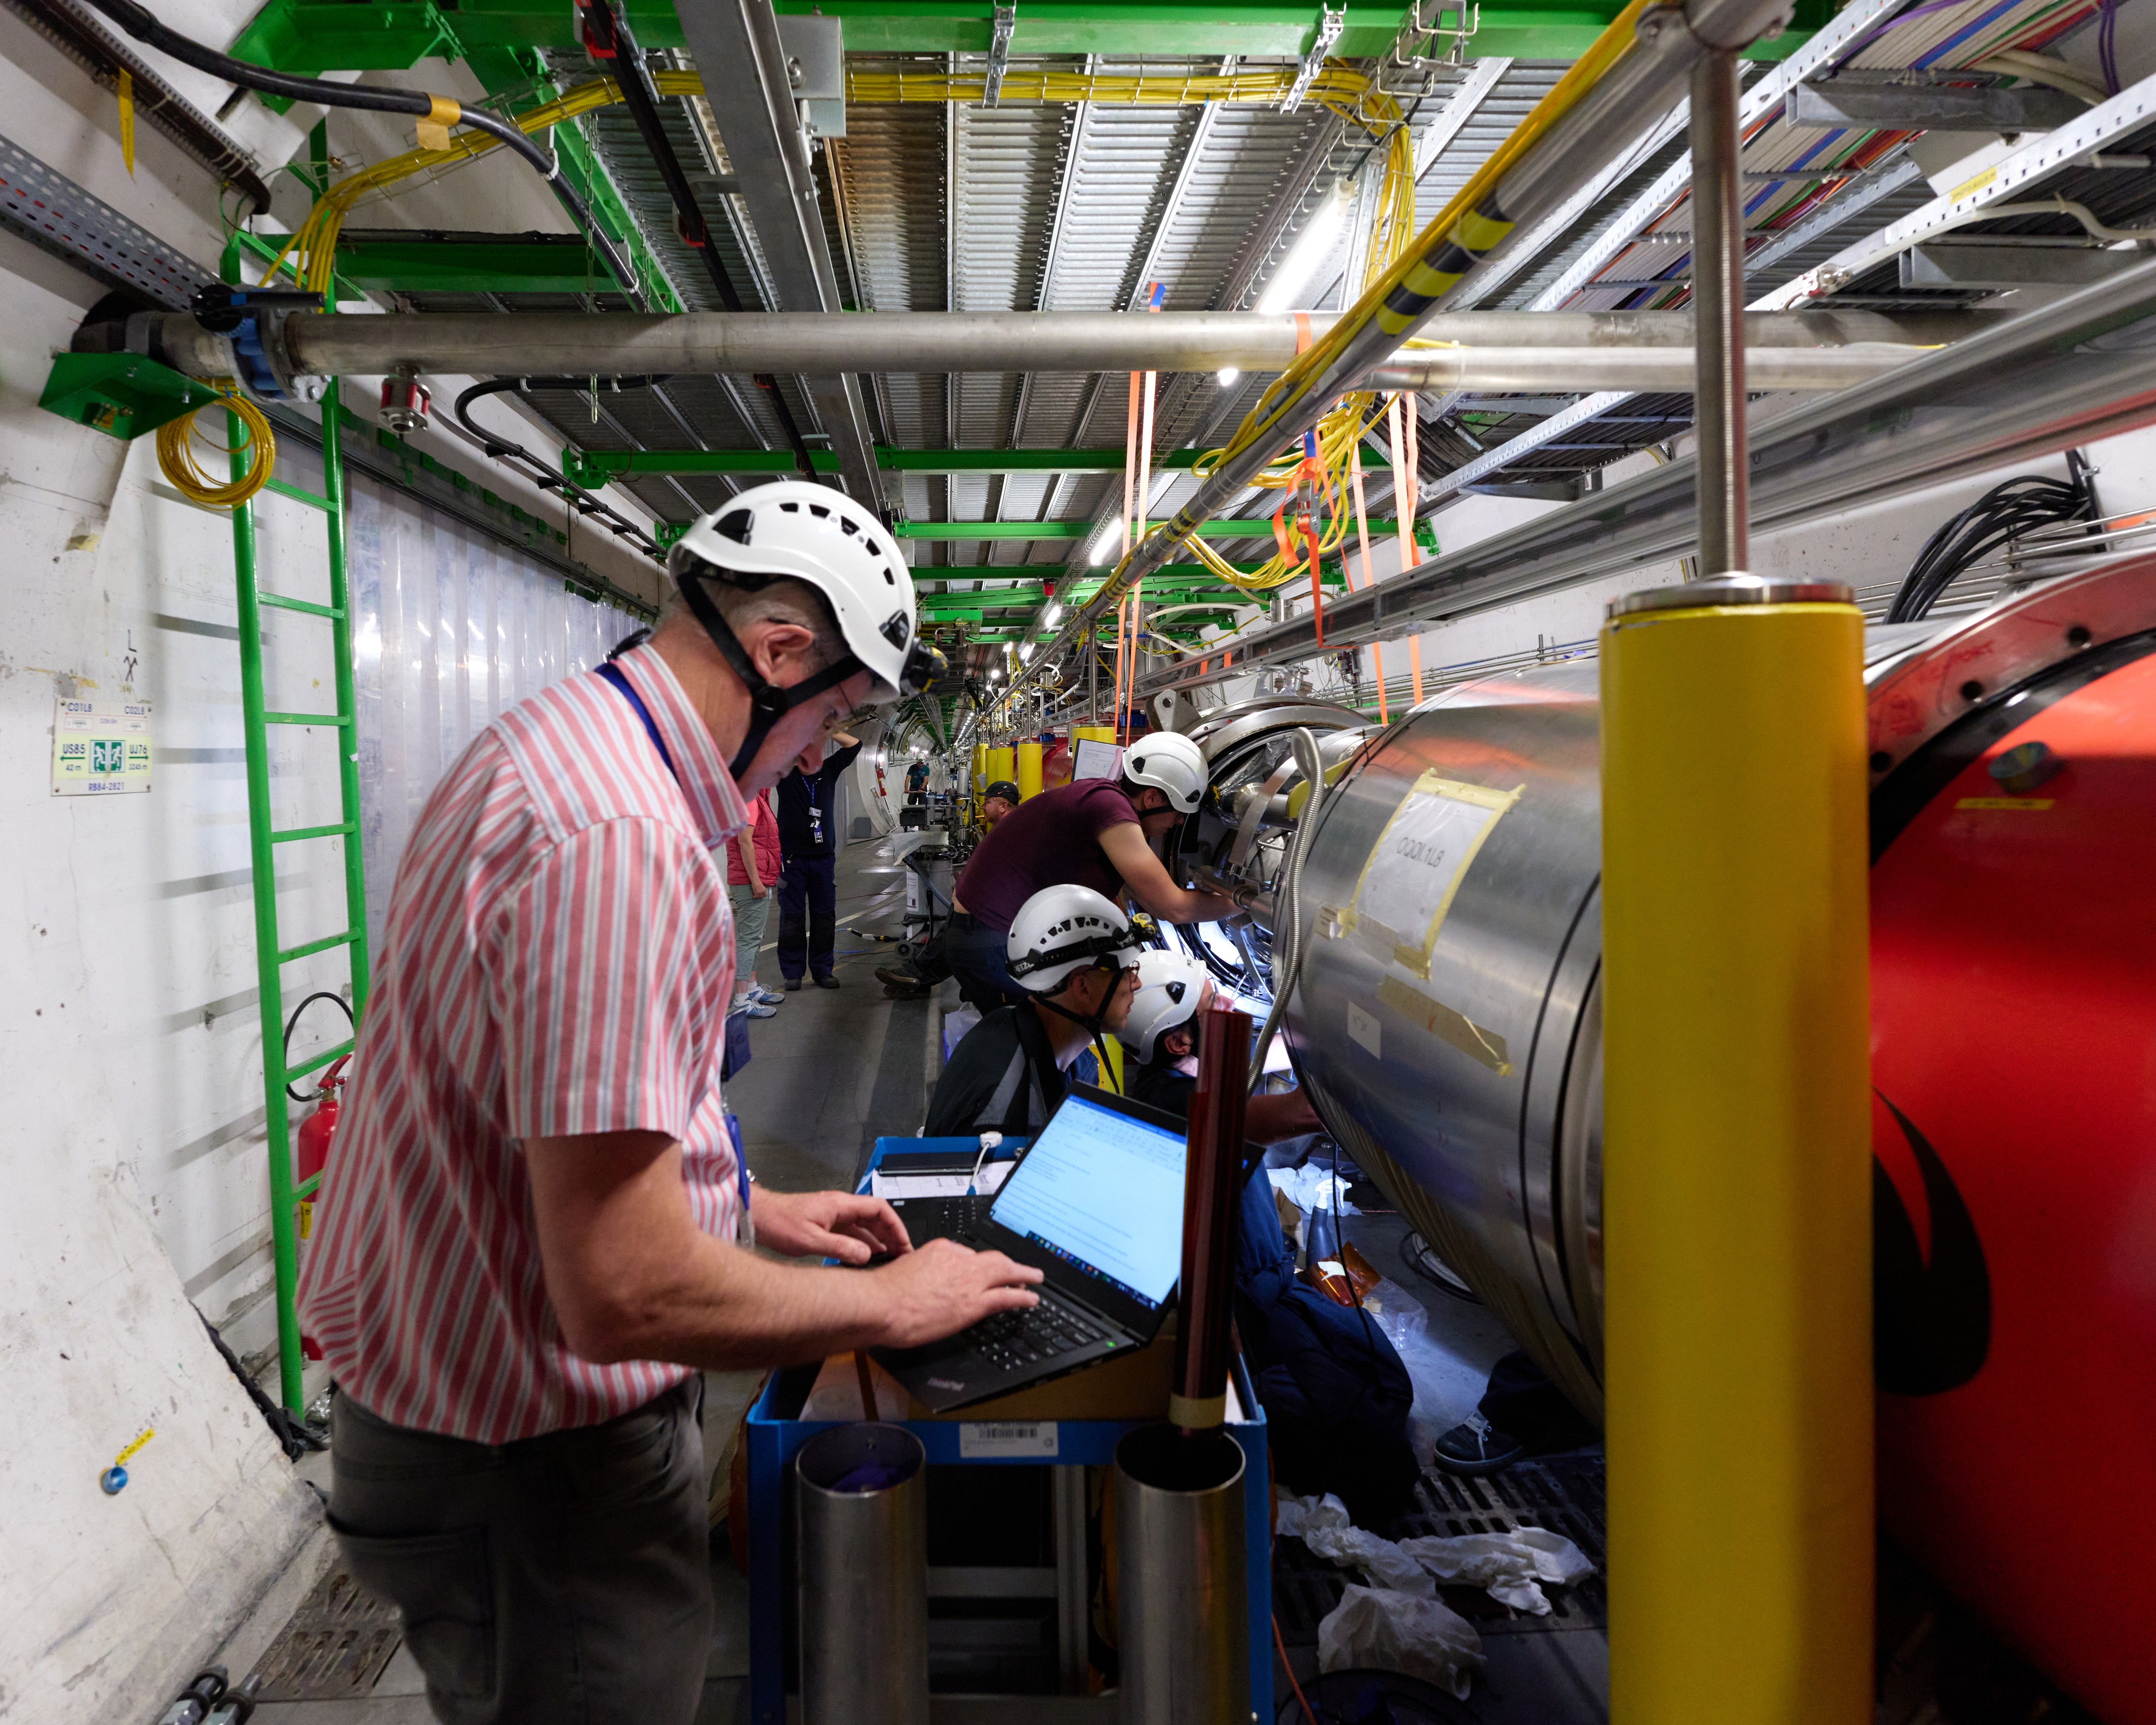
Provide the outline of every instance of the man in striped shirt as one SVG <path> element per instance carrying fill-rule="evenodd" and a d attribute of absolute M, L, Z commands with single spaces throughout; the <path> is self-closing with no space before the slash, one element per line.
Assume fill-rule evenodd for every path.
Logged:
<path fill-rule="evenodd" d="M 649 642 L 515 706 L 477 737 L 434 790 L 400 866 L 351 1094 L 300 1291 L 301 1312 L 337 1378 L 331 1518 L 355 1576 L 398 1605 L 436 1717 L 451 1722 L 689 1722 L 701 1693 L 711 1620 L 697 1368 L 777 1365 L 874 1345 L 916 1346 L 1034 1301 L 1038 1272 L 942 1240 L 914 1253 L 887 1204 L 852 1194 L 751 1194 L 718 1081 L 734 955 L 725 870 L 713 853 L 742 830 L 751 796 L 807 759 L 847 712 L 925 682 L 934 660 L 913 639 L 911 579 L 880 524 L 825 487 L 787 481 L 753 490 L 686 534 L 669 560 L 678 595 Z M 736 1243 L 751 1217 L 756 1241 L 784 1256 L 891 1262 L 861 1273 L 778 1263 Z"/>

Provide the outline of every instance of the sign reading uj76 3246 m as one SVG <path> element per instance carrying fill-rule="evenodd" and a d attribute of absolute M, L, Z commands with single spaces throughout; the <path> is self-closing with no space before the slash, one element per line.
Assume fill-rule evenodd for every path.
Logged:
<path fill-rule="evenodd" d="M 149 791 L 151 788 L 151 705 L 144 701 L 105 702 L 64 696 L 56 702 L 51 787 L 54 795 L 100 795 Z"/>

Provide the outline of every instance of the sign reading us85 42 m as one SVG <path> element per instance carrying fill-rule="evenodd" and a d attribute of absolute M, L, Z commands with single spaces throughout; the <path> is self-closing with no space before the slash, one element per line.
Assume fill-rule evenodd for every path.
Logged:
<path fill-rule="evenodd" d="M 52 783 L 54 795 L 102 795 L 150 791 L 151 785 L 151 705 L 144 701 L 109 702 L 63 697 L 56 702 Z"/>

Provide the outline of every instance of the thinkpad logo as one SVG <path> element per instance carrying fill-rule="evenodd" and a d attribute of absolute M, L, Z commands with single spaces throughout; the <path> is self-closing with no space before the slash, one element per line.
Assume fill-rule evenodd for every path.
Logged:
<path fill-rule="evenodd" d="M 962 1381 L 954 1381 L 945 1378 L 932 1377 L 927 1381 L 931 1387 L 945 1391 L 961 1391 L 965 1386 Z"/>

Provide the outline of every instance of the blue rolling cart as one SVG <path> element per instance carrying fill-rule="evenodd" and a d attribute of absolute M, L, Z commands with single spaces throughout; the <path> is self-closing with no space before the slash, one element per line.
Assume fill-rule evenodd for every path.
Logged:
<path fill-rule="evenodd" d="M 1086 1629 L 1091 1593 L 1085 1543 L 1086 1468 L 1111 1468 L 1116 1445 L 1125 1435 L 1165 1413 L 1164 1381 L 1159 1413 L 1141 1418 L 1126 1378 L 1120 1390 L 1127 1418 L 1069 1418 L 1024 1410 L 1029 1401 L 1048 1394 L 1064 1405 L 1084 1399 L 1088 1378 L 1114 1368 L 1102 1366 L 998 1402 L 946 1417 L 900 1421 L 923 1443 L 930 1466 L 1052 1467 L 1055 1558 L 1052 1574 L 1032 1569 L 931 1571 L 931 1598 L 1055 1598 L 1063 1694 L 936 1695 L 935 1717 L 987 1725 L 1000 1717 L 1034 1724 L 1113 1717 L 1115 1698 L 1075 1692 L 1085 1668 Z M 773 1374 L 747 1414 L 746 1432 L 751 1594 L 751 1725 L 785 1725 L 798 1714 L 798 1673 L 790 1668 L 793 1587 L 791 1471 L 793 1455 L 814 1435 L 844 1422 L 800 1417 L 820 1368 L 807 1367 Z M 1233 1363 L 1234 1389 L 1245 1417 L 1226 1428 L 1244 1454 L 1253 1717 L 1272 1719 L 1269 1469 L 1265 1421 L 1240 1358 Z M 870 1170 L 888 1153 L 969 1147 L 976 1140 L 886 1139 L 877 1141 Z"/>

